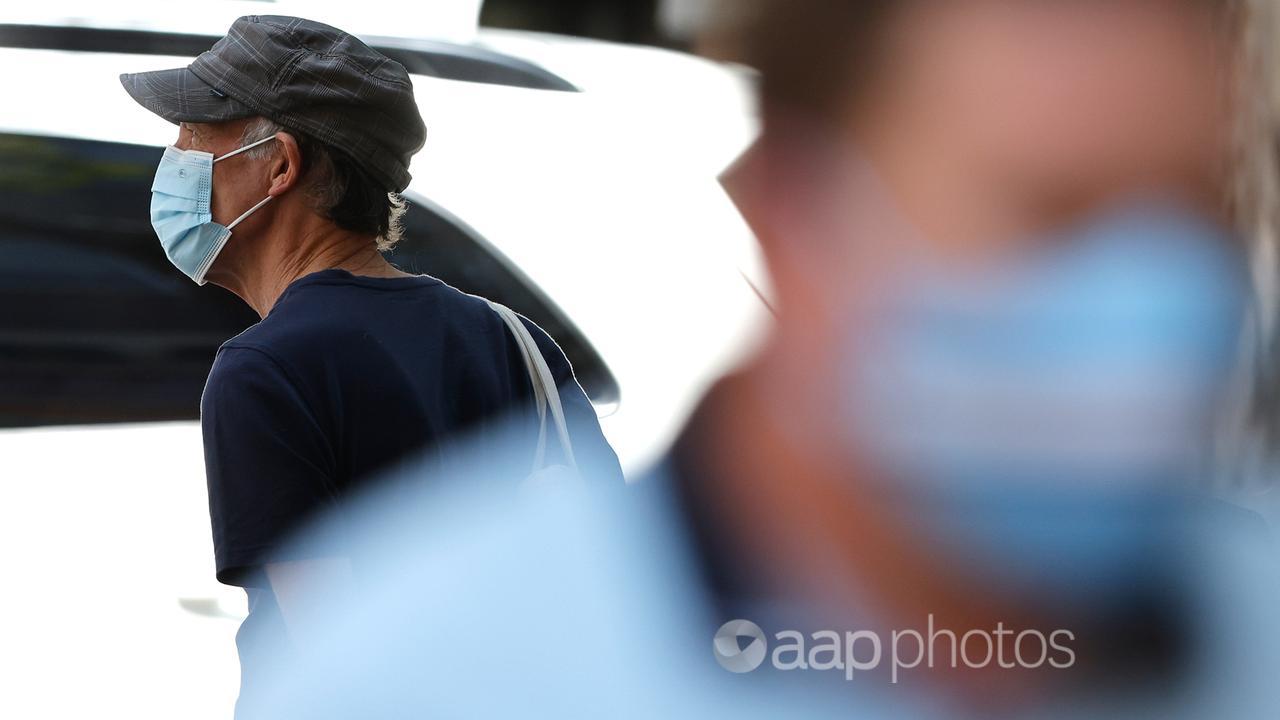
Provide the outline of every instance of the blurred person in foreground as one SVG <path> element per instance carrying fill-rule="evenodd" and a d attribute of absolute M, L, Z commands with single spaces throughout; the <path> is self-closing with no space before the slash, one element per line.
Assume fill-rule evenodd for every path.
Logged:
<path fill-rule="evenodd" d="M 513 441 L 510 434 L 536 396 L 519 342 L 486 300 L 463 293 L 432 277 L 402 272 L 380 254 L 399 239 L 411 158 L 424 144 L 426 132 L 406 69 L 341 30 L 306 19 L 276 16 L 246 16 L 187 68 L 122 75 L 123 87 L 145 108 L 180 126 L 176 142 L 166 149 L 153 185 L 152 221 L 165 253 L 193 282 L 218 284 L 239 296 L 263 319 L 220 347 L 202 396 L 201 418 L 218 580 L 246 589 L 250 611 L 236 638 L 241 661 L 241 705 L 260 691 L 260 649 L 307 645 L 295 622 L 313 583 L 359 584 L 359 568 L 342 546 L 287 549 L 286 536 L 322 510 L 341 512 L 347 497 L 408 458 L 437 457 L 462 436 L 501 435 L 533 452 L 535 431 L 526 423 Z M 589 475 L 621 481 L 621 472 L 566 358 L 550 337 L 528 320 L 522 322 L 550 369 Z M 514 482 L 530 472 L 527 460 L 501 468 Z M 448 473 L 443 461 L 418 473 L 427 483 Z"/>
<path fill-rule="evenodd" d="M 302 664 L 279 663 L 265 717 L 531 716 L 536 717 L 1258 717 L 1279 703 L 1274 560 L 1257 519 L 1204 496 L 1208 455 L 1250 288 L 1232 189 L 1243 100 L 1259 92 L 1242 56 L 1253 17 L 1241 4 L 1173 0 L 1002 0 L 910 1 L 769 0 L 740 4 L 733 45 L 762 75 L 763 135 L 726 181 L 759 237 L 775 284 L 777 323 L 759 355 L 708 393 L 667 457 L 636 485 L 606 494 L 565 487 L 519 496 L 477 481 L 423 491 L 411 482 L 364 505 L 363 551 L 378 559 L 368 594 L 339 601 L 345 609 Z M 319 543 L 350 526 L 329 526 L 311 537 Z"/>

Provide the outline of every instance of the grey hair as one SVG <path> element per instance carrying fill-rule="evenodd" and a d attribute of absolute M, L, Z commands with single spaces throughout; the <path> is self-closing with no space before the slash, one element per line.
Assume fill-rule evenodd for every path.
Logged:
<path fill-rule="evenodd" d="M 335 163 L 332 150 L 322 143 L 313 141 L 305 143 L 307 152 L 303 162 L 306 172 L 304 191 L 313 208 L 322 215 L 332 218 L 333 212 L 343 200 L 350 188 L 348 179 L 335 171 Z M 387 197 L 387 216 L 382 226 L 386 228 L 376 236 L 376 246 L 379 251 L 389 251 L 403 238 L 403 218 L 407 210 L 407 203 L 398 193 L 388 192 Z M 266 118 L 258 117 L 249 121 L 245 127 L 240 140 L 241 147 L 282 132 L 288 132 L 303 142 L 298 133 L 282 126 Z M 272 157 L 280 150 L 276 143 L 265 143 L 244 152 L 249 158 L 262 159 Z"/>

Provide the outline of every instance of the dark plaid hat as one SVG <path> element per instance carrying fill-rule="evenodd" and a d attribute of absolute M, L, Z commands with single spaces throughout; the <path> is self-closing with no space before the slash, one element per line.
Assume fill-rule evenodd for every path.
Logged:
<path fill-rule="evenodd" d="M 121 82 L 133 98 L 147 109 L 172 122 L 213 123 L 261 115 L 287 128 L 302 132 L 344 153 L 389 191 L 402 191 L 410 182 L 409 159 L 424 145 L 426 130 L 415 101 L 410 77 L 402 65 L 378 53 L 353 36 L 325 24 L 294 17 L 272 16 L 245 16 L 235 21 L 227 35 L 185 68 L 120 75 Z"/>

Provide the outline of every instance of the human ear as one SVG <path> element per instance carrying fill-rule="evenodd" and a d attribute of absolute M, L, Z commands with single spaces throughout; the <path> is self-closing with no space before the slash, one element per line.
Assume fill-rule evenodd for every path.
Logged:
<path fill-rule="evenodd" d="M 294 136 L 286 132 L 278 132 L 275 137 L 279 143 L 279 152 L 274 155 L 270 168 L 268 196 L 277 197 L 284 194 L 297 185 L 301 178 L 302 162 L 301 151 Z"/>

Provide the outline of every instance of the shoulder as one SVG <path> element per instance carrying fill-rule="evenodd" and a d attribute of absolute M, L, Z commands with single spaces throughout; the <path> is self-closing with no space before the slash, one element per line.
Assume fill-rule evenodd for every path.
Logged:
<path fill-rule="evenodd" d="M 295 399 L 299 396 L 297 378 L 289 365 L 283 362 L 268 348 L 256 345 L 250 341 L 226 343 L 219 349 L 207 379 L 201 399 L 201 418 L 205 421 L 243 407 L 245 403 L 279 399 L 283 397 Z"/>
<path fill-rule="evenodd" d="M 340 344 L 350 335 L 360 331 L 360 325 L 352 321 L 355 315 L 369 312 L 369 303 L 337 288 L 315 287 L 304 293 L 286 294 L 265 318 L 224 343 L 218 354 L 226 354 L 230 350 L 256 350 L 260 353 L 279 357 L 297 349 L 307 351 L 318 345 L 329 343 Z"/>
<path fill-rule="evenodd" d="M 442 283 L 436 292 L 440 319 L 446 333 L 455 339 L 458 348 L 473 346 L 480 342 L 484 349 L 490 351 L 503 344 L 514 347 L 515 340 L 503 319 L 493 308 L 490 300 L 480 296 L 469 294 L 451 286 Z M 571 369 L 563 351 L 550 334 L 532 320 L 516 311 L 517 315 L 534 340 L 556 377 L 562 380 L 565 373 L 571 374 Z"/>
<path fill-rule="evenodd" d="M 251 345 L 270 348 L 283 358 L 297 349 L 309 352 L 318 346 L 342 347 L 366 337 L 380 327 L 385 331 L 397 328 L 426 332 L 435 329 L 451 334 L 466 334 L 477 329 L 490 330 L 501 325 L 483 298 L 471 295 L 429 276 L 397 278 L 362 278 L 344 274 L 340 276 L 318 273 L 296 283 L 285 292 L 267 317 L 231 340 L 226 345 Z"/>
<path fill-rule="evenodd" d="M 520 319 L 533 338 L 558 383 L 563 384 L 573 377 L 573 369 L 567 356 L 557 342 L 541 327 L 527 317 L 520 315 Z"/>
<path fill-rule="evenodd" d="M 263 376 L 277 376 L 289 374 L 285 366 L 270 347 L 256 342 L 251 338 L 238 337 L 226 342 L 218 350 L 208 377 L 207 386 L 220 386 Z"/>

